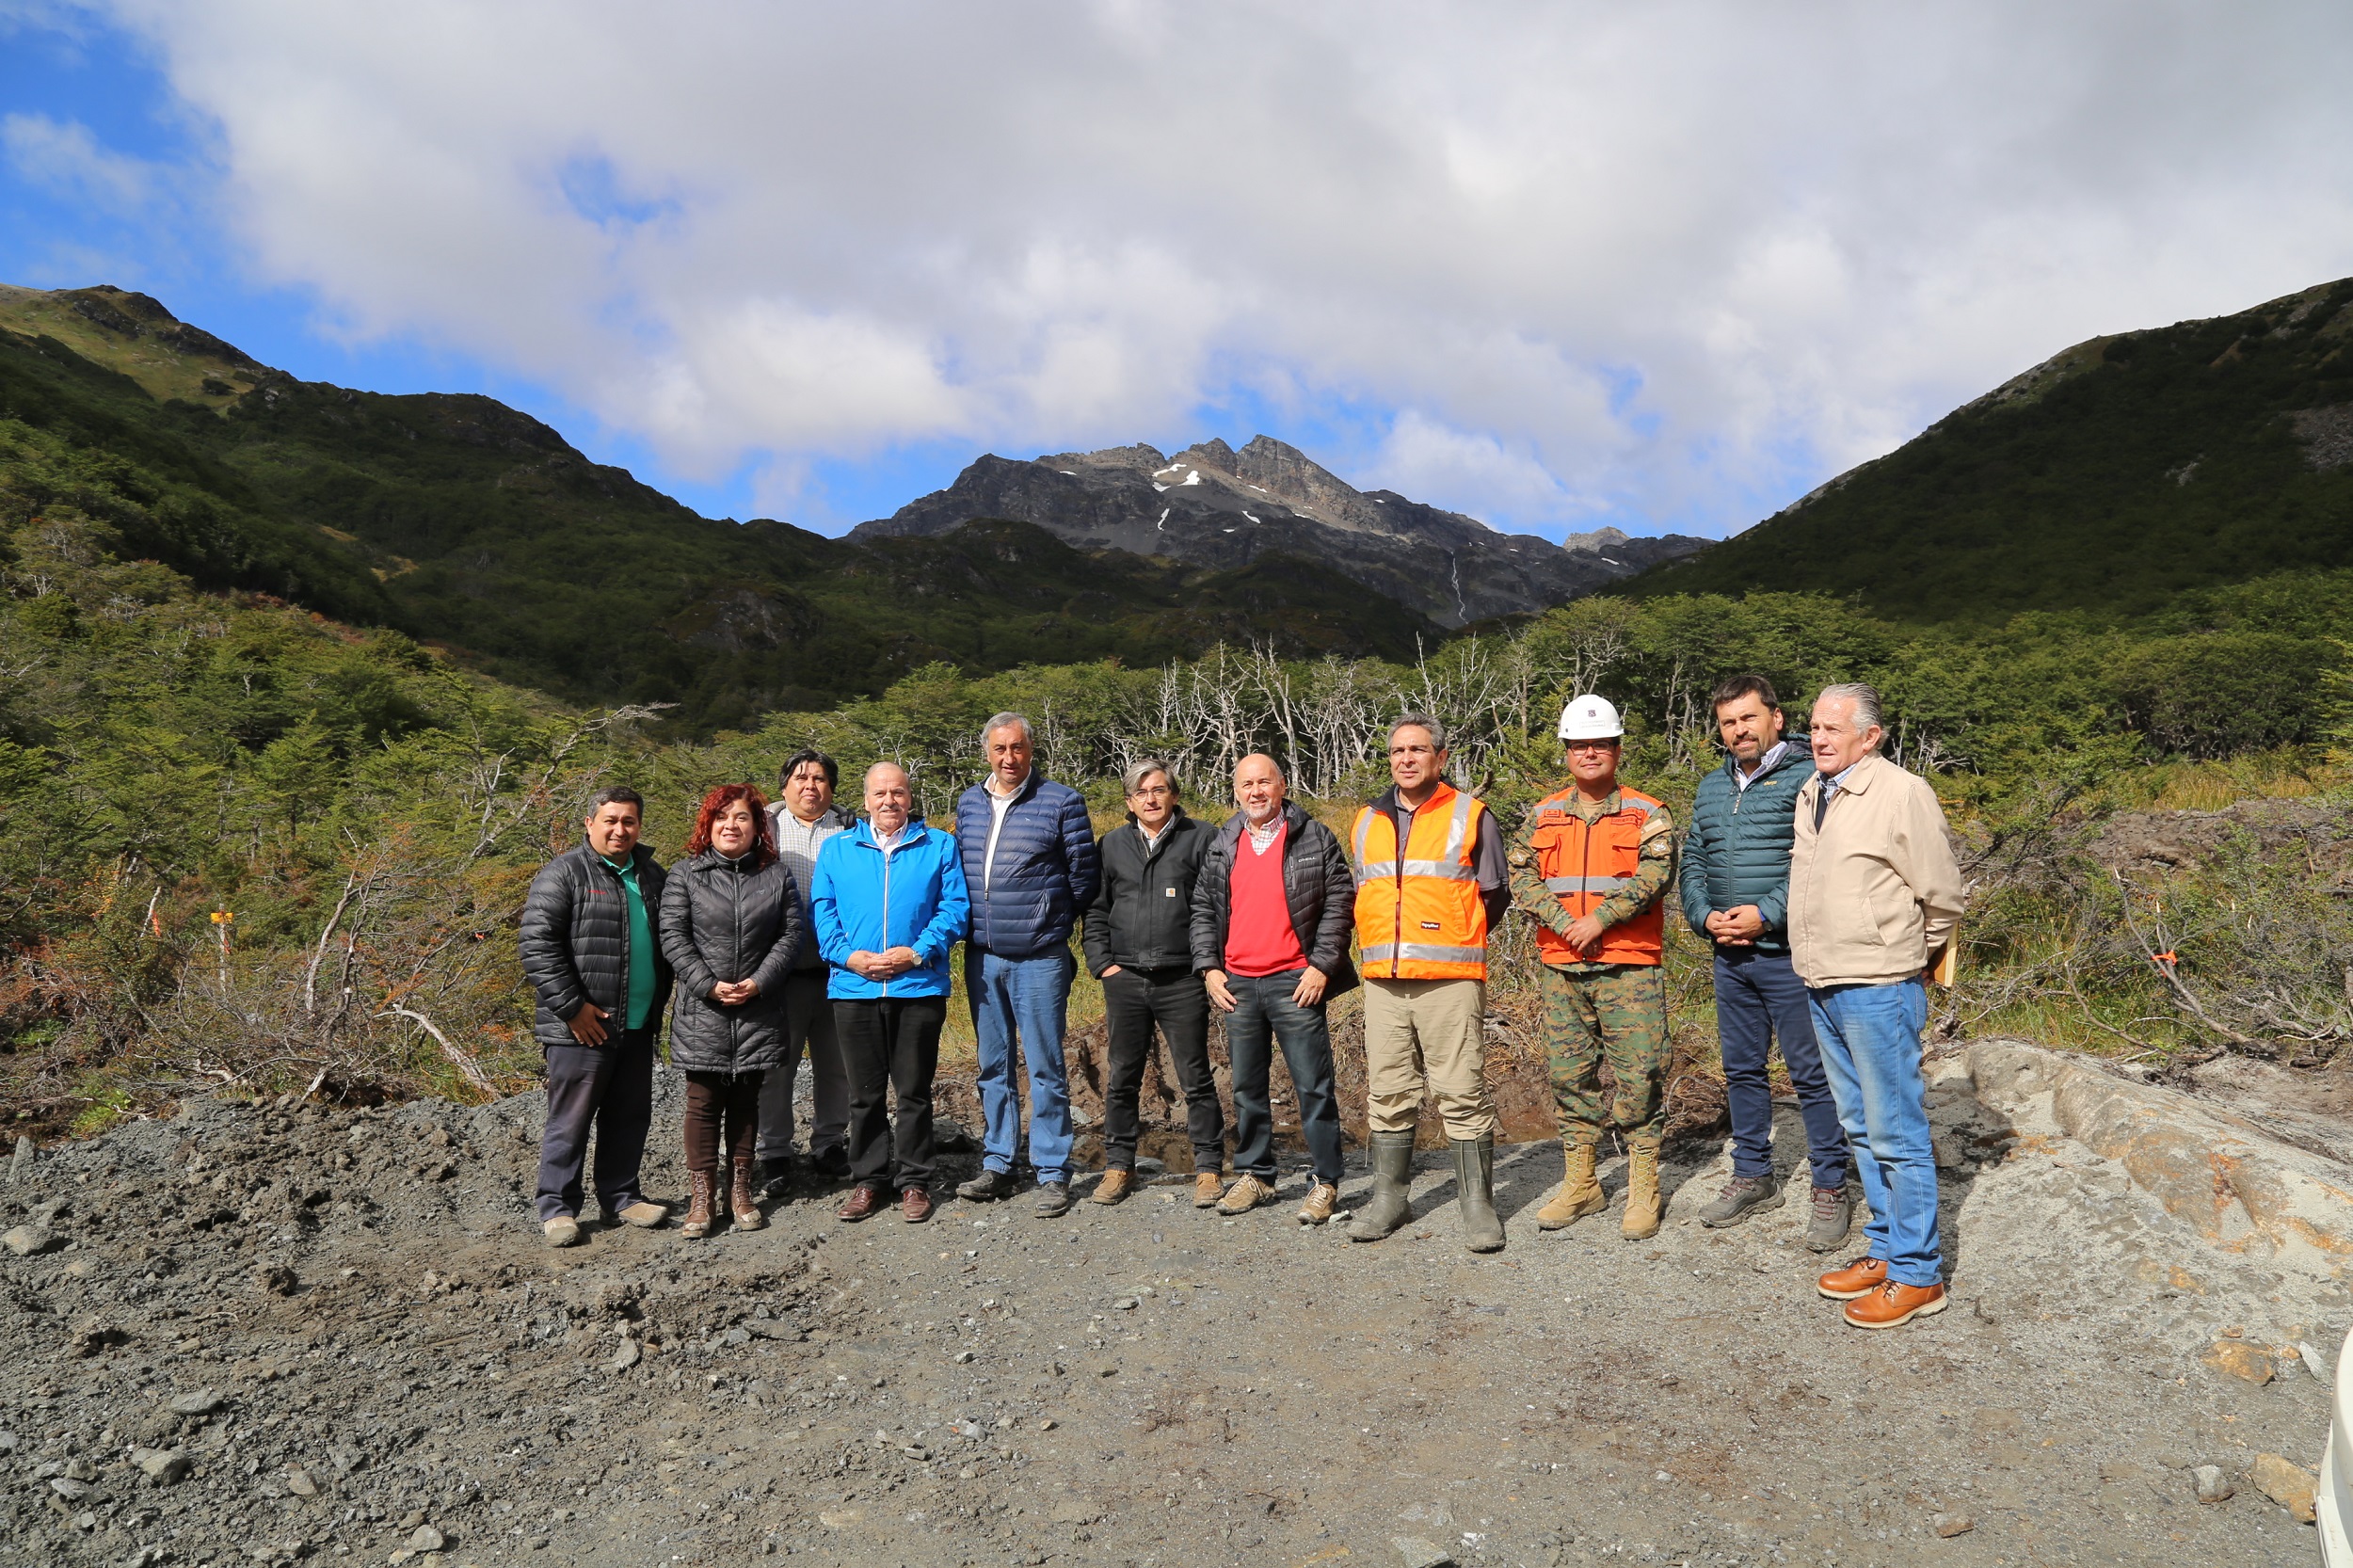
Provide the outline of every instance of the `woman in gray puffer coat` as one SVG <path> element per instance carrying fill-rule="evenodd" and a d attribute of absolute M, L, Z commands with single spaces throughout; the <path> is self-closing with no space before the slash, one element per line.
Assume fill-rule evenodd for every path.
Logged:
<path fill-rule="evenodd" d="M 801 896 L 792 872 L 778 860 L 762 795 L 753 785 L 736 784 L 716 788 L 705 798 L 683 861 L 673 866 L 660 900 L 660 946 L 678 978 L 670 1037 L 670 1064 L 688 1077 L 684 1139 L 692 1198 L 681 1230 L 688 1238 L 707 1235 L 713 1219 L 719 1145 L 723 1137 L 732 1173 L 728 1208 L 737 1229 L 759 1229 L 765 1224 L 756 1200 L 754 1135 L 763 1074 L 781 1065 L 785 1043 L 783 987 L 804 936 Z"/>

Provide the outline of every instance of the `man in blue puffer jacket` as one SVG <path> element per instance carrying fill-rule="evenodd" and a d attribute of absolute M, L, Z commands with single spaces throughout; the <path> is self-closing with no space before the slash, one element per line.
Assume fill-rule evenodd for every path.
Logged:
<path fill-rule="evenodd" d="M 951 982 L 950 952 L 965 931 L 969 909 L 954 839 L 912 817 L 912 788 L 903 768 L 881 761 L 868 771 L 864 790 L 868 817 L 823 842 L 812 877 L 811 912 L 817 946 L 828 968 L 828 991 L 847 1085 L 847 1143 L 854 1186 L 837 1218 L 853 1223 L 872 1217 L 895 1191 L 905 1221 L 921 1224 L 934 1212 L 930 1188 L 934 1151 L 932 1089 Z M 898 1103 L 895 1127 L 886 1113 L 892 1095 Z"/>
<path fill-rule="evenodd" d="M 1771 683 L 1759 675 L 1728 677 L 1711 694 L 1720 735 L 1729 755 L 1722 766 L 1701 779 L 1682 860 L 1679 895 L 1690 929 L 1712 939 L 1720 1042 L 1732 1127 L 1735 1169 L 1729 1185 L 1698 1217 L 1705 1226 L 1723 1228 L 1785 1201 L 1771 1156 L 1772 1102 L 1769 1078 L 1769 1052 L 1776 1033 L 1807 1131 L 1813 1183 L 1807 1243 L 1814 1251 L 1831 1251 L 1842 1242 L 1852 1222 L 1852 1197 L 1846 1184 L 1847 1146 L 1822 1065 L 1802 984 L 1794 973 L 1785 928 L 1796 796 L 1814 772 L 1806 735 L 1784 737 L 1785 719 Z"/>
<path fill-rule="evenodd" d="M 976 1028 L 984 1139 L 984 1170 L 956 1190 L 968 1201 L 991 1201 L 1014 1195 L 1012 1168 L 1019 1144 L 1019 1114 L 1013 1083 L 1012 1056 L 1018 1042 L 1031 1080 L 1030 1149 L 1040 1184 L 1037 1211 L 1044 1218 L 1069 1210 L 1068 1159 L 1073 1140 L 1064 1059 L 1067 1001 L 1077 965 L 1068 941 L 1075 920 L 1097 895 L 1100 864 L 1089 815 L 1080 793 L 1033 771 L 1033 732 L 1026 717 L 1002 712 L 988 720 L 982 734 L 990 775 L 958 800 L 956 831 L 971 909 L 965 980 Z"/>

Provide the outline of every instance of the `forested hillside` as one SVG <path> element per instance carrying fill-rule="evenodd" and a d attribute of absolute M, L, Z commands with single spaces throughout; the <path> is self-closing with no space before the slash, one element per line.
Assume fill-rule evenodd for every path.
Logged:
<path fill-rule="evenodd" d="M 2089 847 L 2116 811 L 2160 803 L 2223 807 L 2243 793 L 2342 800 L 2345 648 L 2334 640 L 2353 572 L 2292 574 L 2192 596 L 2126 625 L 2090 615 L 2025 615 L 1990 629 L 1908 626 L 1817 595 L 1583 600 L 1502 638 L 1461 638 L 1412 663 L 1216 648 L 1199 661 L 1035 664 L 984 676 L 936 663 L 844 706 L 777 712 L 706 742 L 662 742 L 644 709 L 569 711 L 556 699 L 501 684 L 397 632 L 359 630 L 263 595 L 206 592 L 81 507 L 61 507 L 0 537 L 0 1101 L 47 1126 L 94 1125 L 199 1073 L 251 1087 L 361 1096 L 522 1084 L 534 1064 L 513 926 L 530 871 L 574 835 L 580 804 L 600 781 L 627 778 L 648 794 L 650 842 L 674 853 L 700 793 L 716 780 L 771 780 L 781 757 L 812 741 L 836 752 L 850 778 L 878 757 L 908 764 L 934 815 L 980 773 L 976 727 L 993 710 L 1017 707 L 1038 721 L 1046 768 L 1084 787 L 1105 825 L 1116 820 L 1116 769 L 1147 751 L 1173 757 L 1201 813 L 1222 814 L 1225 773 L 1243 748 L 1273 749 L 1316 808 L 1336 819 L 1381 785 L 1383 722 L 1407 704 L 1443 713 L 1458 728 L 1457 771 L 1511 819 L 1560 778 L 1551 722 L 1569 693 L 1598 688 L 1629 712 L 1628 776 L 1679 808 L 1715 758 L 1704 697 L 1721 671 L 1757 668 L 1801 698 L 1828 679 L 1873 679 L 1887 691 L 1895 755 L 1936 778 L 1968 846 L 1979 898 L 1949 1027 L 2015 1026 L 2096 1045 L 2120 1034 L 2169 1058 L 2249 1043 L 2306 1060 L 2353 1038 L 2341 976 L 2353 960 L 2342 806 L 2317 815 L 2287 849 L 2224 834 L 2224 850 L 2152 895 L 2098 862 Z M 1678 1035 L 1705 1051 L 1696 947 L 1675 938 Z"/>
<path fill-rule="evenodd" d="M 1950 414 L 1895 453 L 1845 473 L 1790 508 L 1698 556 L 1653 569 L 1617 590 L 1641 595 L 1785 590 L 1857 596 L 1881 613 L 1913 619 L 1995 622 L 2022 609 L 2070 608 L 2151 614 L 2185 590 L 2297 568 L 2353 566 L 2353 279 L 2317 286 L 2237 314 L 2094 339 L 2069 349 Z"/>
<path fill-rule="evenodd" d="M 618 469 L 592 464 L 549 427 L 485 396 L 390 396 L 296 380 L 182 323 L 146 296 L 102 289 L 50 293 L 0 289 L 0 524 L 69 512 L 104 521 L 128 545 L 210 587 L 262 591 L 355 623 L 386 625 L 448 649 L 469 666 L 582 701 L 665 702 L 664 730 L 688 734 L 747 722 L 762 712 L 878 691 L 898 676 L 938 660 L 982 669 L 1117 655 L 1139 663 L 1193 655 L 1223 640 L 1269 642 L 1288 652 L 1405 655 L 1436 626 L 1313 562 L 1272 554 L 1228 570 L 1070 547 L 1027 522 L 984 522 L 941 538 L 835 540 L 781 523 L 707 520 Z"/>

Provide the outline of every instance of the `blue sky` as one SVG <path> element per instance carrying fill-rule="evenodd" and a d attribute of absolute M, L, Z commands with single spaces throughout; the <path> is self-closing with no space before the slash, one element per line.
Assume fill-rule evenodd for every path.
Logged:
<path fill-rule="evenodd" d="M 0 0 L 0 281 L 136 287 L 264 360 L 306 377 L 384 391 L 473 390 L 511 402 L 712 516 L 772 516 L 833 532 L 946 483 L 971 456 L 1273 433 L 1344 475 L 1527 531 L 1735 532 L 2042 357 L 2092 334 L 2237 309 L 2353 269 L 2353 15 L 2338 7 L 1795 6 L 1768 18 L 1732 5 L 1461 7 L 1438 32 L 1410 5 L 903 4 L 856 9 L 717 3 L 661 18 L 612 0 L 350 8 L 256 0 L 196 7 Z"/>

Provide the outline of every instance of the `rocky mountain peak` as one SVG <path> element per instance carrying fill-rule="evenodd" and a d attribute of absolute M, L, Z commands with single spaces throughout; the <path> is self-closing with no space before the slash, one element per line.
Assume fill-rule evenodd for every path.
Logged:
<path fill-rule="evenodd" d="M 1022 460 L 985 455 L 968 467 L 953 485 L 853 531 L 853 537 L 939 535 L 983 518 L 1032 522 L 1078 548 L 1165 556 L 1216 570 L 1236 570 L 1265 555 L 1285 554 L 1314 561 L 1447 626 L 1544 609 L 1655 563 L 1702 548 L 1706 541 L 1679 537 L 1636 540 L 1612 528 L 1579 536 L 1566 549 L 1536 536 L 1505 536 L 1469 516 L 1428 505 L 1391 491 L 1362 492 L 1289 443 L 1260 433 L 1237 452 L 1222 439 L 1207 439 L 1168 456 L 1145 443 Z"/>

